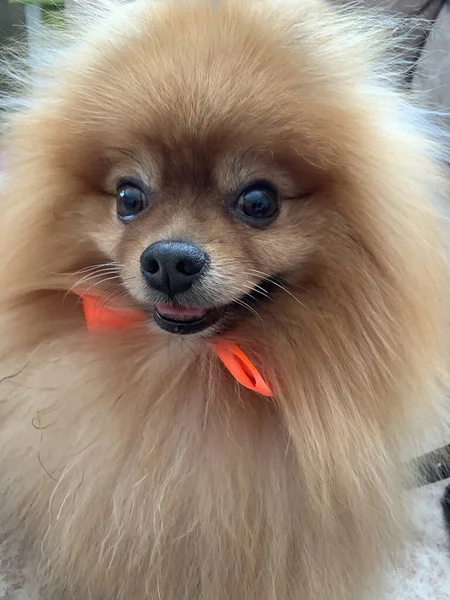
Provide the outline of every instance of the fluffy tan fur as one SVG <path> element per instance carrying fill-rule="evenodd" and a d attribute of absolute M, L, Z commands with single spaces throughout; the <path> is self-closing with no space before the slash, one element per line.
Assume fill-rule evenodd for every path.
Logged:
<path fill-rule="evenodd" d="M 446 275 L 436 206 L 447 185 L 439 165 L 439 144 L 421 115 L 394 87 L 388 76 L 390 42 L 388 33 L 364 17 L 336 12 L 320 2 L 225 1 L 214 3 L 196 1 L 113 4 L 84 18 L 75 38 L 36 76 L 23 109 L 10 115 L 4 135 L 5 173 L 1 189 L 0 261 L 1 417 L 0 451 L 1 521 L 15 535 L 22 530 L 30 556 L 39 565 L 45 600 L 349 600 L 375 596 L 382 566 L 395 550 L 402 522 L 400 461 L 413 437 L 434 412 L 437 380 L 446 348 Z M 156 330 L 151 323 L 122 332 L 87 334 L 79 305 L 69 291 L 75 283 L 102 288 L 105 302 L 145 303 L 138 256 L 154 240 L 183 235 L 205 247 L 214 259 L 208 294 L 229 303 L 268 274 L 284 273 L 286 285 L 253 312 L 248 311 L 228 333 L 260 366 L 276 392 L 269 402 L 238 386 L 218 362 L 202 336 L 181 340 Z M 271 178 L 285 197 L 278 220 L 266 230 L 250 230 L 225 214 L 221 200 L 249 178 Z M 137 173 L 156 192 L 155 206 L 138 222 L 124 226 L 114 217 L 114 183 L 118 175 Z"/>

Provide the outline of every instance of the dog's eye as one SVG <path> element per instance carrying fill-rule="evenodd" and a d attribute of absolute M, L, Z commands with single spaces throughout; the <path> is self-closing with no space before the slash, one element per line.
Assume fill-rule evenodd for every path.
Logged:
<path fill-rule="evenodd" d="M 240 195 L 236 205 L 236 209 L 240 214 L 249 224 L 260 225 L 266 224 L 274 219 L 278 215 L 279 201 L 277 192 L 269 183 L 259 183 L 245 189 Z"/>
<path fill-rule="evenodd" d="M 120 219 L 127 221 L 132 219 L 145 209 L 148 205 L 147 197 L 144 191 L 134 183 L 121 183 L 117 189 L 117 213 Z"/>

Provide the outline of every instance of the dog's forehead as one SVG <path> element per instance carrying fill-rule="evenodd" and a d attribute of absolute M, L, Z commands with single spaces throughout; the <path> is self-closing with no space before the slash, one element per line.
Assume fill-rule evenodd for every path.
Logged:
<path fill-rule="evenodd" d="M 112 28 L 80 55 L 79 68 L 74 68 L 67 77 L 67 85 L 62 86 L 66 118 L 64 128 L 83 132 L 82 145 L 131 147 L 140 144 L 157 145 L 167 164 L 185 165 L 189 172 L 208 171 L 217 157 L 251 149 L 277 151 L 281 145 L 301 154 L 314 164 L 322 161 L 316 152 L 328 111 L 317 109 L 319 95 L 299 72 L 298 53 L 265 23 L 249 22 L 245 12 L 231 18 L 230 13 L 204 8 L 190 9 L 183 2 L 175 11 L 156 24 L 150 19 L 143 19 L 131 28 L 123 27 L 123 34 L 117 39 Z M 73 124 L 73 106 L 77 107 L 77 122 Z"/>
<path fill-rule="evenodd" d="M 271 30 L 258 31 L 256 24 L 247 23 L 243 14 L 232 19 L 226 11 L 214 10 L 203 5 L 195 10 L 181 4 L 178 9 L 155 21 L 149 17 L 129 28 L 124 27 L 120 38 L 113 29 L 84 51 L 74 86 L 85 91 L 86 106 L 96 104 L 94 110 L 90 110 L 91 117 L 100 112 L 125 116 L 131 121 L 138 121 L 140 126 L 157 128 L 160 123 L 167 130 L 167 143 L 174 134 L 178 137 L 216 135 L 220 126 L 226 124 L 229 130 L 237 119 L 242 124 L 242 115 L 255 126 L 262 126 L 267 119 L 282 121 L 280 106 L 285 104 L 293 85 L 293 69 L 279 39 Z"/>
<path fill-rule="evenodd" d="M 111 92 L 109 105 L 103 104 L 88 114 L 91 121 L 98 115 L 99 129 L 106 123 L 112 124 L 108 128 L 108 145 L 139 145 L 147 147 L 158 156 L 160 162 L 167 168 L 184 174 L 211 171 L 218 162 L 226 159 L 233 164 L 252 161 L 262 152 L 273 152 L 282 145 L 289 145 L 288 138 L 293 136 L 294 130 L 290 112 L 282 101 L 276 106 L 270 94 L 251 95 L 236 75 L 234 79 L 225 73 L 212 84 L 208 83 L 208 71 L 188 77 L 182 70 L 174 76 L 166 70 L 160 68 L 158 72 L 141 73 L 139 82 L 136 86 L 136 78 L 126 76 Z M 111 133 L 118 137 L 113 144 L 109 142 Z M 111 98 L 115 94 L 113 105 Z"/>

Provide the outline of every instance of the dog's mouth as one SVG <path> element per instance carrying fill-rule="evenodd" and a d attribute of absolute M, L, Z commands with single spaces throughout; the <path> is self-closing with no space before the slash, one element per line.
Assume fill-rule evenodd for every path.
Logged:
<path fill-rule="evenodd" d="M 219 308 L 207 309 L 195 307 L 186 307 L 168 304 L 156 304 L 154 311 L 154 319 L 156 324 L 162 329 L 173 334 L 184 335 L 198 333 L 216 324 L 225 312 L 225 307 Z"/>
<path fill-rule="evenodd" d="M 236 315 L 252 308 L 255 304 L 260 305 L 272 296 L 273 290 L 280 286 L 281 277 L 272 277 L 263 280 L 256 285 L 253 290 L 242 297 L 227 305 L 209 308 L 190 306 L 184 306 L 173 303 L 157 303 L 154 307 L 154 323 L 165 331 L 177 335 L 186 335 L 199 333 L 212 327 L 220 322 L 225 323 L 225 316 Z"/>

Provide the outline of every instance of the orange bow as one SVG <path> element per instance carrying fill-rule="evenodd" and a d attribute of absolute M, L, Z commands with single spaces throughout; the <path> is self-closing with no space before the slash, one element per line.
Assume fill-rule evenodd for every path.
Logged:
<path fill-rule="evenodd" d="M 243 386 L 264 396 L 272 396 L 272 391 L 256 367 L 248 357 L 237 345 L 230 342 L 216 341 L 212 345 L 213 350 L 234 378 Z M 110 328 L 119 329 L 128 327 L 145 321 L 147 317 L 142 311 L 121 308 L 105 307 L 100 304 L 95 296 L 81 294 L 85 318 L 88 330 L 94 332 Z"/>

